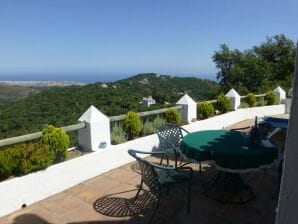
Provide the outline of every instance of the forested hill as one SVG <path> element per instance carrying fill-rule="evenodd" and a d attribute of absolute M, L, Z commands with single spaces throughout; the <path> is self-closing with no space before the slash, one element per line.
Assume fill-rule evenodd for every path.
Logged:
<path fill-rule="evenodd" d="M 151 74 L 141 74 L 133 77 L 115 82 L 107 83 L 97 83 L 84 86 L 58 87 L 36 93 L 33 93 L 24 99 L 0 107 L 0 139 L 8 137 L 16 136 L 41 130 L 45 125 L 50 124 L 58 126 L 64 126 L 76 123 L 78 118 L 87 110 L 90 105 L 93 105 L 108 116 L 123 114 L 130 110 L 141 111 L 149 110 L 138 102 L 142 101 L 142 97 L 153 96 L 161 104 L 153 105 L 150 110 L 163 107 L 165 106 L 164 101 L 174 104 L 184 93 L 187 93 L 196 100 L 200 100 L 214 98 L 218 91 L 218 85 L 213 81 L 194 78 L 185 78 Z"/>
<path fill-rule="evenodd" d="M 0 84 L 0 105 L 4 105 L 17 100 L 20 99 L 21 99 L 27 96 L 31 93 L 38 90 L 31 87 L 22 86 L 14 85 L 6 85 Z"/>

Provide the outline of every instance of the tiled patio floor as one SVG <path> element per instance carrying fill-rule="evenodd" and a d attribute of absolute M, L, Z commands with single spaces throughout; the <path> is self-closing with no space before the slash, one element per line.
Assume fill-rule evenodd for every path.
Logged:
<path fill-rule="evenodd" d="M 199 174 L 197 164 L 190 165 L 195 169 L 192 186 L 191 214 L 187 216 L 186 207 L 186 201 L 185 192 L 178 187 L 171 190 L 169 195 L 164 194 L 154 223 L 164 223 L 175 224 L 181 223 L 190 224 L 200 223 L 205 224 L 246 223 L 258 224 L 274 223 L 275 211 L 277 200 L 276 192 L 278 180 L 277 168 L 273 167 L 268 170 L 261 170 L 257 172 L 248 173 L 241 176 L 253 187 L 257 198 L 245 204 L 239 204 L 221 203 L 208 198 L 202 194 L 203 190 L 202 184 L 215 174 L 216 170 L 211 163 L 204 163 L 202 175 Z M 58 224 L 85 224 L 105 223 L 109 224 L 124 223 L 144 223 L 147 218 L 129 217 L 115 217 L 100 215 L 93 207 L 95 201 L 107 195 L 116 199 L 120 197 L 131 198 L 136 192 L 136 188 L 140 181 L 140 175 L 132 169 L 134 162 L 91 179 L 61 193 L 52 196 L 46 199 L 4 217 L 0 218 L 0 224 L 41 224 L 45 223 Z M 235 127 L 245 126 L 254 121 L 250 120 L 232 126 Z"/>

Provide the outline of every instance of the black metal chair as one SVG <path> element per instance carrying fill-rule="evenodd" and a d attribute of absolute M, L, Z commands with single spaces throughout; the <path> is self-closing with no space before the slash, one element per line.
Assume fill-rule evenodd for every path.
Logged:
<path fill-rule="evenodd" d="M 178 157 L 182 157 L 181 156 L 181 146 L 182 140 L 185 134 L 188 134 L 189 132 L 183 128 L 175 124 L 172 124 L 168 123 L 164 125 L 157 129 L 157 134 L 159 139 L 160 145 L 160 151 L 166 152 L 161 157 L 160 165 L 161 164 L 165 156 L 167 160 L 167 164 L 169 164 L 169 156 L 173 155 L 175 160 L 175 167 L 179 166 L 177 165 Z M 182 159 L 180 158 L 180 167 L 182 163 Z M 182 165 L 185 165 L 189 163 L 190 162 L 187 162 Z M 201 163 L 200 165 L 200 170 L 201 168 Z"/>
<path fill-rule="evenodd" d="M 161 189 L 164 187 L 168 188 L 174 184 L 188 182 L 188 198 L 187 211 L 189 214 L 190 210 L 191 189 L 191 185 L 192 175 L 193 171 L 191 167 L 184 167 L 162 166 L 158 165 L 147 161 L 139 157 L 137 154 L 154 155 L 160 155 L 165 153 L 163 152 L 146 152 L 129 149 L 128 153 L 137 160 L 141 174 L 141 182 L 137 193 L 135 197 L 135 201 L 139 201 L 138 200 L 139 195 L 143 188 L 144 183 L 148 187 L 153 199 L 155 200 L 151 200 L 152 211 L 150 218 L 149 223 L 152 223 L 154 217 L 159 205 L 161 196 Z"/>

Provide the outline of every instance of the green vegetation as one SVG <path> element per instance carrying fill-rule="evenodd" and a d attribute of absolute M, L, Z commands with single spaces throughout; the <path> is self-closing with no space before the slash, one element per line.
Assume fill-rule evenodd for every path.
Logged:
<path fill-rule="evenodd" d="M 127 141 L 127 138 L 122 126 L 122 125 L 119 124 L 119 122 L 115 122 L 115 123 L 112 128 L 111 135 L 111 140 L 112 144 L 118 144 L 123 143 Z"/>
<path fill-rule="evenodd" d="M 10 147 L 0 152 L 0 180 L 3 180 L 12 175 L 16 176 L 21 175 L 27 174 L 31 172 L 43 169 L 53 164 L 54 158 L 54 152 L 50 150 L 48 146 L 39 142 L 35 142 L 37 143 L 32 143 L 22 144 Z"/>
<path fill-rule="evenodd" d="M 142 124 L 138 114 L 137 113 L 133 111 L 129 111 L 126 115 L 126 116 L 123 122 L 123 128 L 124 130 L 127 134 L 129 140 L 134 138 L 138 136 L 142 129 Z"/>
<path fill-rule="evenodd" d="M 0 106 L 3 105 L 13 102 L 26 97 L 31 93 L 39 91 L 37 88 L 31 87 L 22 86 L 14 85 L 1 85 L 0 83 Z"/>
<path fill-rule="evenodd" d="M 55 157 L 55 162 L 59 162 L 64 160 L 67 159 L 68 155 L 68 151 L 67 150 L 69 146 L 69 138 L 66 132 L 61 128 L 57 128 L 51 125 L 50 125 L 43 129 L 42 134 L 41 141 L 44 145 L 48 145 L 50 150 L 54 153 Z"/>
<path fill-rule="evenodd" d="M 142 134 L 145 136 L 155 133 L 155 129 L 153 125 L 153 122 L 150 122 L 148 119 L 143 123 Z"/>
<path fill-rule="evenodd" d="M 257 106 L 265 106 L 266 104 L 264 97 L 258 97 L 257 102 Z"/>
<path fill-rule="evenodd" d="M 156 133 L 156 130 L 161 127 L 161 126 L 165 124 L 165 120 L 159 117 L 160 116 L 156 117 L 153 121 L 150 121 L 148 118 L 143 125 L 142 134 L 145 136 Z"/>
<path fill-rule="evenodd" d="M 266 100 L 266 105 L 273 105 L 277 103 L 278 99 L 277 95 L 272 91 L 268 91 L 270 92 L 267 92 L 264 98 L 265 102 Z"/>
<path fill-rule="evenodd" d="M 169 108 L 171 109 L 167 109 L 165 113 L 165 119 L 166 123 L 168 123 L 179 124 L 180 122 L 180 117 L 179 112 L 175 109 Z"/>
<path fill-rule="evenodd" d="M 42 130 L 45 127 L 50 124 L 58 127 L 70 125 L 76 123 L 78 118 L 92 105 L 108 116 L 124 114 L 131 110 L 140 112 L 168 107 L 175 103 L 184 93 L 188 93 L 193 99 L 198 100 L 213 98 L 217 95 L 219 86 L 213 81 L 194 78 L 183 78 L 152 74 L 141 74 L 130 78 L 114 82 L 104 84 L 100 83 L 91 84 L 84 86 L 56 87 L 31 94 L 27 97 L 6 105 L 0 107 L 0 139 L 31 133 Z M 148 108 L 139 103 L 143 97 L 159 95 L 158 102 L 167 101 L 171 105 L 159 104 L 153 105 Z"/>
<path fill-rule="evenodd" d="M 157 129 L 158 129 L 166 123 L 165 119 L 162 118 L 158 116 L 153 120 L 153 126 L 155 130 L 154 132 L 155 134 Z"/>
<path fill-rule="evenodd" d="M 251 107 L 255 106 L 256 102 L 256 98 L 254 94 L 252 93 L 248 93 L 246 96 L 246 101 L 249 106 L 250 107 Z"/>
<path fill-rule="evenodd" d="M 213 105 L 211 103 L 204 101 L 204 102 L 197 105 L 198 114 L 198 118 L 199 117 L 203 119 L 205 119 L 209 117 L 214 115 L 215 111 Z"/>
<path fill-rule="evenodd" d="M 273 87 L 279 85 L 287 91 L 292 87 L 294 69 L 295 65 L 295 43 L 281 34 L 272 37 L 268 37 L 266 42 L 262 43 L 258 46 L 254 46 L 250 49 L 242 51 L 238 50 L 239 49 L 232 50 L 225 44 L 221 44 L 219 51 L 216 51 L 213 56 L 213 60 L 218 68 L 217 78 L 221 86 L 221 90 L 225 92 L 232 88 L 236 89 L 237 92 L 242 95 L 249 92 L 258 93 L 263 93 L 273 89 Z"/>
<path fill-rule="evenodd" d="M 219 96 L 218 94 L 217 101 L 217 108 L 221 113 L 225 113 L 231 110 L 231 102 L 222 92 Z"/>
<path fill-rule="evenodd" d="M 30 172 L 46 168 L 47 167 L 52 164 L 53 164 L 54 159 L 54 155 L 53 151 L 51 151 L 47 145 L 40 143 L 42 142 L 36 142 L 38 143 L 34 143 L 22 144 L 17 146 L 12 149 L 12 154 L 13 158 L 17 161 L 17 165 L 14 172 L 18 175 L 22 175 L 30 173 Z"/>
<path fill-rule="evenodd" d="M 67 159 L 68 155 L 69 137 L 63 129 L 54 127 L 50 125 L 43 130 L 42 136 L 39 141 L 15 145 L 0 151 L 0 180 L 6 179 L 8 177 L 12 175 L 16 176 L 21 175 L 27 174 L 31 172 L 46 168 L 54 163 Z"/>
<path fill-rule="evenodd" d="M 0 181 L 5 179 L 12 175 L 13 171 L 16 166 L 16 162 L 9 151 L 7 150 L 3 150 L 5 151 L 0 151 Z"/>

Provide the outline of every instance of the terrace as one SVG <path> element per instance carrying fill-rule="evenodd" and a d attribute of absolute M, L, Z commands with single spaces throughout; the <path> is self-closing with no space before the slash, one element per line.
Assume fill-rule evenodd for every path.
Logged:
<path fill-rule="evenodd" d="M 121 198 L 132 199 L 140 180 L 140 175 L 133 159 L 127 155 L 127 149 L 132 148 L 148 151 L 158 146 L 158 140 L 156 135 L 152 135 L 114 146 L 109 145 L 109 136 L 101 128 L 98 133 L 103 133 L 97 141 L 92 143 L 92 132 L 97 127 L 103 128 L 110 120 L 95 119 L 95 123 L 83 116 L 83 120 L 88 123 L 78 125 L 82 144 L 96 151 L 86 155 L 48 168 L 48 169 L 25 176 L 5 181 L 0 184 L 0 193 L 5 205 L 0 210 L 0 223 L 102 223 L 146 223 L 147 216 L 139 216 L 131 213 Z M 277 167 L 273 166 L 269 169 L 246 173 L 242 175 L 245 181 L 252 186 L 256 194 L 256 199 L 244 204 L 221 203 L 207 197 L 203 193 L 203 184 L 213 176 L 217 170 L 212 162 L 204 162 L 202 174 L 198 172 L 199 164 L 190 164 L 194 170 L 192 190 L 191 212 L 189 216 L 186 211 L 186 198 L 183 191 L 179 187 L 171 189 L 170 195 L 164 194 L 157 214 L 154 223 L 209 223 L 273 223 L 275 219 L 278 196 L 278 174 Z M 238 110 L 235 104 L 239 101 L 230 96 L 236 110 L 232 112 L 201 121 L 192 122 L 197 113 L 192 110 L 194 105 L 189 102 L 178 106 L 182 109 L 181 114 L 190 124 L 184 126 L 187 130 L 192 131 L 211 129 L 224 129 L 247 127 L 253 124 L 255 116 L 282 114 L 287 112 L 288 103 L 263 107 L 242 109 Z M 109 209 L 104 211 L 100 208 L 106 196 L 114 199 L 109 201 Z M 282 145 L 285 137 L 280 135 L 277 140 Z M 86 112 L 89 117 L 95 118 L 89 114 L 94 112 L 93 107 L 91 110 Z M 122 217 L 120 211 L 127 216 Z M 71 131 L 75 127 L 68 127 Z M 156 160 L 150 156 L 149 160 Z M 114 120 L 120 119 L 114 116 Z M 91 139 L 88 143 L 87 139 Z"/>
<path fill-rule="evenodd" d="M 133 162 L 115 169 L 83 182 L 71 188 L 39 202 L 33 204 L 23 209 L 1 218 L 0 223 L 20 223 L 24 224 L 31 223 L 115 223 L 146 223 L 146 217 L 140 217 L 136 215 L 132 215 L 129 217 L 120 217 L 120 211 L 127 214 L 131 213 L 127 207 L 123 204 L 119 198 L 131 198 L 136 192 L 137 185 L 140 183 L 140 176 L 136 170 Z M 206 182 L 217 170 L 210 161 L 203 164 L 202 176 L 198 171 L 198 164 L 191 165 L 195 172 L 192 185 L 193 191 L 191 205 L 191 214 L 187 216 L 186 209 L 186 200 L 184 192 L 178 187 L 171 189 L 170 194 L 163 197 L 154 223 L 199 223 L 239 223 L 273 223 L 276 216 L 278 176 L 277 168 L 274 166 L 267 171 L 263 170 L 245 174 L 244 178 L 254 189 L 256 193 L 256 199 L 244 204 L 221 203 L 202 195 L 203 191 L 202 184 Z M 99 205 L 103 203 L 103 197 L 108 195 L 116 200 L 110 202 L 109 215 L 102 215 L 108 212 L 99 209 L 94 209 L 94 203 Z M 239 128 L 253 125 L 254 119 L 249 119 L 235 124 L 226 128 Z"/>

